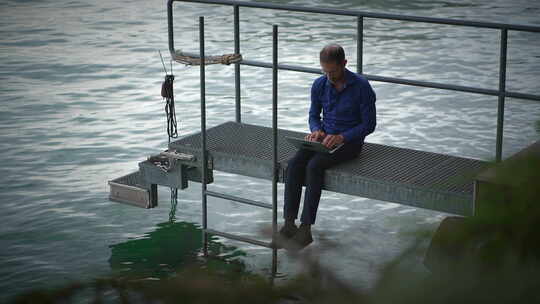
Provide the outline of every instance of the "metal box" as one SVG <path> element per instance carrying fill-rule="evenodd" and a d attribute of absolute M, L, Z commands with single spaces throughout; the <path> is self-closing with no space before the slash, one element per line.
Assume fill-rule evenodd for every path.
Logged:
<path fill-rule="evenodd" d="M 194 165 L 198 164 L 191 161 L 183 161 L 177 160 L 175 165 L 174 165 L 168 170 L 158 167 L 152 161 L 167 160 L 167 157 L 160 155 L 151 156 L 148 160 L 139 163 L 139 166 L 142 178 L 148 183 L 180 189 L 184 189 L 188 187 L 188 181 L 201 182 L 202 180 L 202 172 L 201 168 Z M 213 172 L 211 168 L 207 168 L 207 183 L 213 183 Z"/>
<path fill-rule="evenodd" d="M 149 160 L 147 160 L 139 163 L 139 167 L 142 177 L 148 182 L 152 184 L 158 184 L 156 185 L 166 186 L 171 188 L 184 189 L 188 187 L 187 171 L 186 167 L 178 164 L 173 167 L 170 171 L 166 171 L 155 165 Z"/>
<path fill-rule="evenodd" d="M 115 179 L 108 182 L 110 189 L 109 200 L 144 208 L 150 208 L 154 207 L 152 203 L 150 192 L 146 185 L 147 184 L 142 177 L 139 171 L 137 171 Z"/>

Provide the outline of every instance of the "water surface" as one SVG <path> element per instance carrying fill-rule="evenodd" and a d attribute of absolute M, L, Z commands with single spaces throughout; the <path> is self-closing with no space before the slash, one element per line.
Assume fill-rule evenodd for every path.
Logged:
<path fill-rule="evenodd" d="M 200 185 L 194 184 L 180 193 L 176 222 L 188 224 L 164 227 L 170 212 L 169 189 L 160 188 L 159 208 L 145 210 L 109 202 L 107 181 L 136 170 L 139 161 L 166 148 L 167 141 L 160 87 L 164 74 L 157 50 L 161 50 L 168 62 L 166 8 L 163 1 L 4 1 L 0 5 L 0 128 L 0 154 L 3 165 L 0 177 L 0 197 L 3 209 L 0 219 L 0 287 L 3 299 L 32 288 L 57 286 L 73 280 L 83 280 L 117 271 L 118 251 L 138 243 L 120 263 L 132 263 L 149 248 L 161 249 L 157 259 L 165 262 L 144 264 L 158 278 L 197 258 L 188 233 L 201 228 Z M 495 30 L 381 20 L 365 18 L 364 73 L 498 89 L 499 32 Z M 494 158 L 497 97 L 372 82 L 377 95 L 378 130 L 367 138 L 370 142 L 487 160 Z M 314 233 L 316 241 L 309 249 L 340 278 L 357 287 L 369 288 L 376 281 L 379 269 L 413 243 L 418 230 L 433 232 L 446 214 L 358 197 L 324 192 Z M 329 41 L 344 45 L 351 70 L 356 70 L 355 18 L 241 8 L 241 49 L 244 58 L 271 62 L 271 25 L 280 24 L 280 62 L 318 68 L 317 53 Z M 363 1 L 296 1 L 273 1 L 279 3 L 415 15 L 539 25 L 540 4 L 530 1 L 409 1 L 387 0 Z M 207 54 L 220 54 L 233 52 L 232 7 L 175 4 L 175 39 L 179 50 L 198 51 L 198 16 L 205 15 Z M 537 34 L 509 32 L 508 90 L 539 94 L 540 40 Z M 271 212 L 209 197 L 209 227 L 258 239 L 270 225 Z M 279 127 L 306 132 L 310 87 L 315 75 L 282 71 L 279 75 Z M 271 127 L 271 70 L 242 66 L 242 121 Z M 507 157 L 540 138 L 533 125 L 540 117 L 540 103 L 508 98 L 506 109 L 503 155 Z M 198 131 L 200 125 L 199 98 L 199 68 L 174 64 L 177 110 L 181 137 Z M 207 126 L 211 126 L 234 119 L 234 67 L 212 66 L 207 68 Z M 218 172 L 209 189 L 269 202 L 271 198 L 271 182 Z M 272 251 L 216 237 L 226 257 L 239 261 L 245 271 L 268 275 Z M 302 270 L 302 264 L 280 252 L 279 273 L 283 281 Z M 164 231 L 167 236 L 178 232 L 178 245 L 189 249 L 185 260 L 166 260 L 178 253 L 178 247 L 168 245 L 172 240 L 159 237 Z M 411 263 L 416 271 L 423 271 L 421 251 Z M 283 185 L 279 185 L 279 203 L 282 207 Z"/>

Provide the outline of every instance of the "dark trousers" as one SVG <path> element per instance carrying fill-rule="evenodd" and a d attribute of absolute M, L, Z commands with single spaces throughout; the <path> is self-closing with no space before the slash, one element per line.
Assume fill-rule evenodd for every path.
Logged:
<path fill-rule="evenodd" d="M 286 172 L 286 178 L 284 196 L 284 219 L 296 219 L 298 215 L 302 190 L 302 186 L 306 184 L 306 189 L 304 197 L 304 203 L 301 218 L 301 223 L 311 225 L 315 223 L 316 215 L 320 199 L 324 178 L 324 171 L 328 168 L 340 163 L 353 159 L 361 152 L 362 144 L 348 144 L 346 143 L 334 153 L 330 154 L 301 149 L 297 151 L 294 157 L 289 160 Z"/>

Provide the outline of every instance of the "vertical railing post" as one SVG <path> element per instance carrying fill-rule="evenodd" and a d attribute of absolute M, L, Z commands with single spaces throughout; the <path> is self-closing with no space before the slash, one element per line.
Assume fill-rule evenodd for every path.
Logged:
<path fill-rule="evenodd" d="M 278 151 L 277 147 L 278 143 L 277 123 L 278 107 L 278 25 L 273 25 L 273 45 L 272 68 L 272 116 L 273 150 L 273 168 L 272 191 L 272 242 L 274 245 L 272 249 L 272 276 L 275 276 L 277 269 L 277 248 L 275 248 L 277 231 L 277 193 L 278 171 Z"/>
<path fill-rule="evenodd" d="M 496 162 L 500 162 L 502 159 L 502 153 L 503 131 L 504 119 L 505 97 L 506 72 L 507 54 L 507 37 L 508 29 L 504 27 L 501 31 L 501 38 L 499 68 L 499 93 L 498 100 L 497 123 L 496 148 Z"/>
<path fill-rule="evenodd" d="M 169 50 L 170 54 L 173 59 L 175 58 L 174 40 L 173 25 L 173 4 L 174 0 L 168 0 L 167 4 L 168 30 L 168 38 Z"/>
<path fill-rule="evenodd" d="M 363 16 L 358 16 L 357 19 L 357 73 L 362 75 L 363 71 Z"/>
<path fill-rule="evenodd" d="M 207 156 L 206 119 L 205 94 L 205 66 L 204 21 L 204 16 L 199 16 L 199 29 L 200 51 L 200 88 L 201 110 L 201 135 L 202 143 L 201 141 L 202 151 L 201 163 L 202 173 L 202 212 L 202 225 L 203 251 L 204 257 L 208 255 L 207 245 L 208 247 L 206 228 L 207 230 L 207 197 L 206 193 L 207 187 Z"/>
<path fill-rule="evenodd" d="M 240 84 L 241 86 L 240 79 L 240 64 L 238 61 L 235 65 L 235 110 L 236 122 L 239 123 L 241 122 L 241 97 Z M 239 6 L 234 4 L 234 54 L 240 54 L 240 43 L 239 22 Z"/>

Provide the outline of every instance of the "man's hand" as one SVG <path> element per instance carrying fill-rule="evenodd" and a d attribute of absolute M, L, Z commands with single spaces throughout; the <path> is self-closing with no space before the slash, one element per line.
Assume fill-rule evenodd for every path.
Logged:
<path fill-rule="evenodd" d="M 344 137 L 340 134 L 338 135 L 327 135 L 324 139 L 322 143 L 324 145 L 328 148 L 330 149 L 337 145 L 338 145 L 344 142 Z"/>
<path fill-rule="evenodd" d="M 320 130 L 317 130 L 313 132 L 312 133 L 305 136 L 305 140 L 312 141 L 321 141 L 325 138 L 326 134 L 324 131 Z"/>

